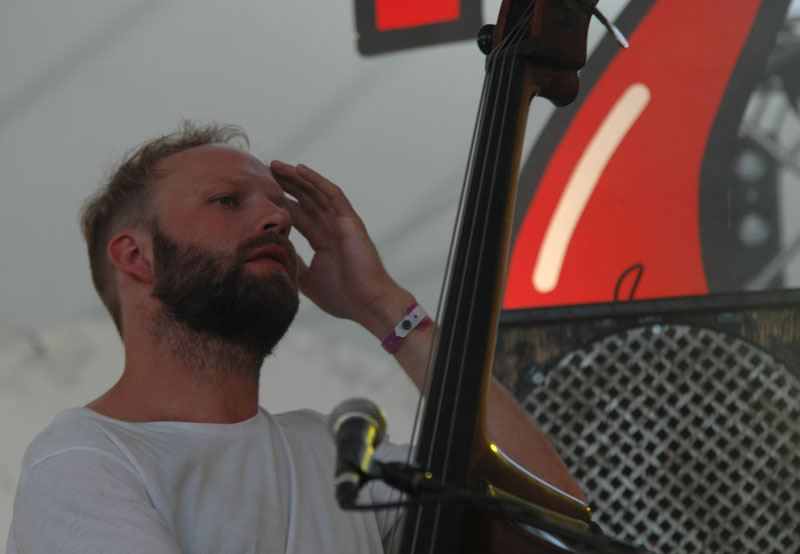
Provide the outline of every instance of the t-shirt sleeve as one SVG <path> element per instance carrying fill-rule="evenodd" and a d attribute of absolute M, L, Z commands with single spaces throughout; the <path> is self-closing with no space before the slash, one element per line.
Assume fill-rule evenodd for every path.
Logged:
<path fill-rule="evenodd" d="M 88 450 L 74 450 L 59 453 L 33 464 L 24 471 L 18 488 L 8 543 L 8 554 L 89 553 L 93 552 L 138 554 L 153 553 L 180 554 L 180 548 L 150 501 L 143 485 L 128 466 L 107 453 Z"/>

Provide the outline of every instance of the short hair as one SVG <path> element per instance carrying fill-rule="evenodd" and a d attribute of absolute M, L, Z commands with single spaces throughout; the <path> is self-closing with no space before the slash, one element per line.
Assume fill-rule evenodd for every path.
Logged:
<path fill-rule="evenodd" d="M 116 282 L 114 268 L 107 255 L 108 243 L 115 234 L 126 227 L 149 228 L 156 222 L 152 204 L 152 185 L 166 173 L 156 168 L 160 161 L 174 154 L 199 146 L 210 144 L 228 144 L 248 150 L 249 140 L 245 131 L 239 126 L 215 123 L 201 124 L 183 119 L 178 130 L 143 143 L 127 152 L 117 168 L 97 191 L 84 204 L 80 216 L 82 231 L 87 244 L 91 273 L 94 286 L 115 324 L 120 335 L 123 336 L 121 305 Z"/>

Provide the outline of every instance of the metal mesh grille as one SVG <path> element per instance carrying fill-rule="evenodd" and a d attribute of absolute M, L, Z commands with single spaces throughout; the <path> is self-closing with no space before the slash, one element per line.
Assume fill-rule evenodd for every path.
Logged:
<path fill-rule="evenodd" d="M 629 329 L 568 353 L 542 375 L 538 386 L 523 400 L 527 410 L 540 423 L 591 500 L 596 519 L 608 534 L 633 540 L 657 552 L 770 553 L 800 552 L 800 409 L 798 378 L 770 355 L 744 340 L 716 331 L 684 325 L 656 325 Z"/>

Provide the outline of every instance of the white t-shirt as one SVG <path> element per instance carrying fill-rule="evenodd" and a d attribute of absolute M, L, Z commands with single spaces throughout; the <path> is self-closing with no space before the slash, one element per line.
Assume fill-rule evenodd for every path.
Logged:
<path fill-rule="evenodd" d="M 62 411 L 33 442 L 25 453 L 7 548 L 8 554 L 44 553 L 186 553 L 312 553 L 373 554 L 383 551 L 382 541 L 396 521 L 396 510 L 346 512 L 340 509 L 334 496 L 335 449 L 323 415 L 308 409 L 274 416 L 262 409 L 253 418 L 234 424 L 209 424 L 178 422 L 129 423 L 109 418 L 84 407 Z M 359 502 L 388 502 L 391 489 L 373 482 L 362 491 Z M 383 445 L 375 454 L 382 460 L 402 460 L 407 448 L 395 445 Z"/>

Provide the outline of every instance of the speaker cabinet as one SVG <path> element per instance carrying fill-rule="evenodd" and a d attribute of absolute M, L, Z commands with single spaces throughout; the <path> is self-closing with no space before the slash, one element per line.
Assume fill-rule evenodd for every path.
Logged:
<path fill-rule="evenodd" d="M 781 553 L 800 551 L 800 407 L 798 364 L 800 357 L 800 295 L 797 290 L 504 312 L 498 337 L 495 372 L 547 434 L 582 487 L 593 508 L 595 521 L 609 534 L 637 542 L 656 552 Z"/>

